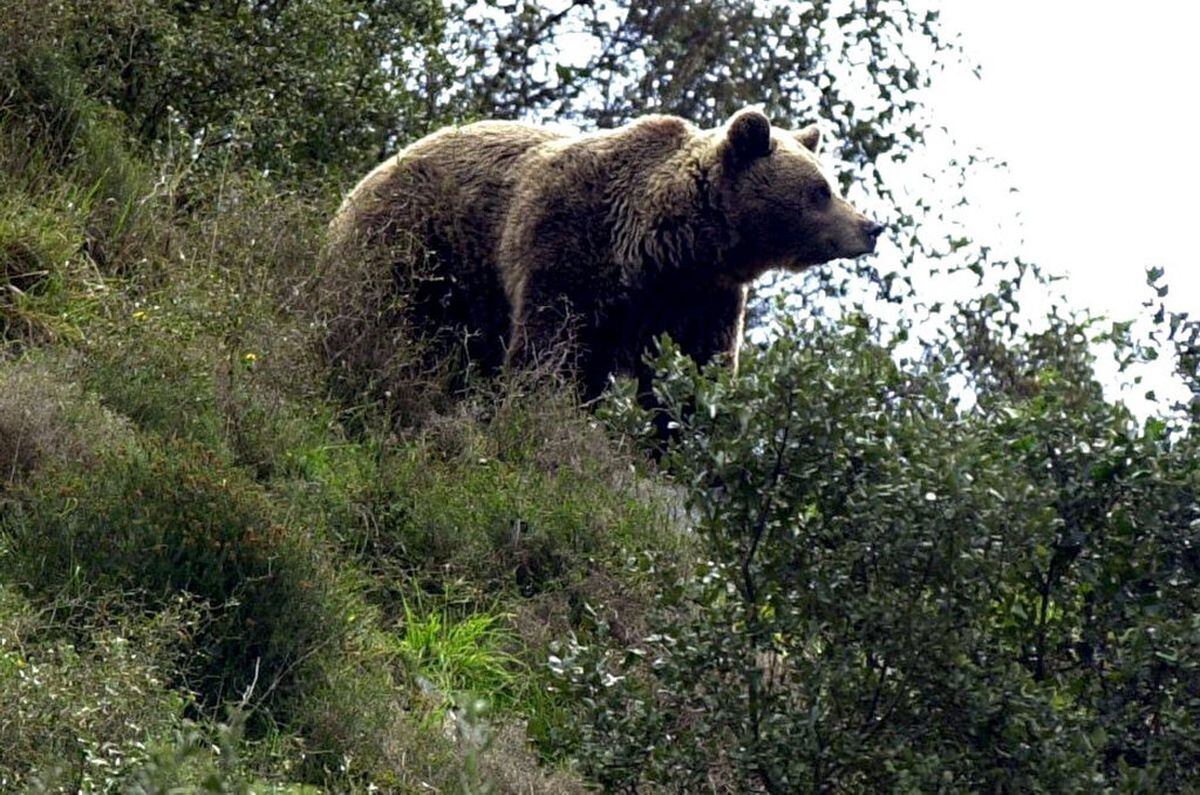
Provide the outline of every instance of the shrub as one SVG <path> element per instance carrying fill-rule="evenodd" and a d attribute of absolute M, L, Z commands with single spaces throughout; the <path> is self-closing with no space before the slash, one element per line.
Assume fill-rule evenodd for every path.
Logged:
<path fill-rule="evenodd" d="M 70 791 L 107 791 L 150 758 L 146 748 L 165 738 L 178 726 L 190 698 L 170 687 L 171 672 L 186 650 L 179 638 L 188 636 L 203 622 L 202 614 L 184 600 L 173 602 L 157 613 L 90 625 L 85 639 L 73 643 L 54 622 L 55 613 L 68 612 L 73 606 L 59 602 L 39 610 L 8 587 L 0 585 L 0 717 L 0 787 L 7 791 L 66 777 L 69 769 Z M 39 792 L 54 789 L 44 785 Z"/>
<path fill-rule="evenodd" d="M 120 114 L 122 136 L 146 148 L 178 148 L 210 173 L 229 165 L 311 178 L 321 171 L 347 165 L 361 169 L 393 136 L 428 123 L 427 110 L 408 89 L 409 66 L 440 33 L 441 5 L 432 2 L 382 3 L 342 0 L 291 7 L 251 9 L 233 1 L 200 5 L 142 0 L 17 0 L 8 2 L 0 34 L 6 52 L 57 52 L 88 96 L 97 97 Z"/>
<path fill-rule="evenodd" d="M 66 368 L 49 357 L 42 356 L 7 365 L 0 364 L 0 494 L 44 465 L 61 466 L 70 462 L 91 464 L 104 455 L 114 453 L 135 443 L 133 432 L 125 421 L 102 406 L 93 397 L 85 395 L 78 386 L 66 380 Z"/>
<path fill-rule="evenodd" d="M 699 370 L 667 346 L 658 396 L 681 432 L 663 463 L 688 490 L 688 502 L 707 551 L 690 575 L 662 581 L 654 633 L 633 644 L 581 639 L 551 661 L 562 685 L 589 709 L 575 755 L 602 786 L 630 790 L 648 785 L 769 791 L 1084 790 L 1100 787 L 1174 790 L 1194 783 L 1195 722 L 1180 706 L 1197 698 L 1196 562 L 1195 434 L 1169 438 L 1160 419 L 1138 431 L 1123 408 L 1106 403 L 1092 383 L 1053 378 L 1053 369 L 1087 368 L 1086 341 L 1067 326 L 1048 332 L 1070 344 L 1022 349 L 1035 364 L 1037 388 L 1017 398 L 994 395 L 976 412 L 961 412 L 933 355 L 927 368 L 901 369 L 892 349 L 875 341 L 862 322 L 842 328 L 815 322 L 746 357 L 741 374 Z M 614 411 L 620 421 L 642 428 L 647 418 L 628 397 Z"/>
<path fill-rule="evenodd" d="M 210 706 L 241 695 L 257 675 L 270 704 L 295 692 L 312 668 L 313 656 L 325 650 L 336 651 L 354 630 L 341 580 L 321 562 L 316 542 L 304 527 L 280 523 L 263 493 L 242 475 L 202 449 L 168 441 L 106 455 L 93 468 L 59 467 L 18 491 L 19 500 L 0 520 L 7 552 L 5 565 L 9 582 L 20 582 L 33 593 L 52 597 L 65 591 L 77 596 L 110 592 L 130 593 L 150 607 L 187 592 L 212 607 L 215 614 L 196 643 L 196 654 L 187 667 L 188 682 Z"/>

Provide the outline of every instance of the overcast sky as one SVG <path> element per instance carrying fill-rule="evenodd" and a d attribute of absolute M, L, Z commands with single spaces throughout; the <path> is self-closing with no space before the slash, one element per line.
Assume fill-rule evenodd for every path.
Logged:
<path fill-rule="evenodd" d="M 1196 253 L 1200 206 L 1195 197 L 1200 181 L 1200 58 L 1200 3 L 1193 0 L 1140 0 L 1134 3 L 1103 0 L 956 0 L 944 3 L 943 19 L 951 30 L 959 30 L 968 56 L 983 68 L 981 81 L 965 75 L 944 79 L 935 95 L 937 112 L 965 144 L 976 144 L 1010 164 L 1009 180 L 1020 192 L 1015 200 L 1023 215 L 1024 255 L 1070 277 L 1071 294 L 1094 309 L 1119 317 L 1135 312 L 1146 295 L 1144 270 L 1149 266 L 1166 267 L 1172 308 L 1200 312 L 1200 258 Z"/>

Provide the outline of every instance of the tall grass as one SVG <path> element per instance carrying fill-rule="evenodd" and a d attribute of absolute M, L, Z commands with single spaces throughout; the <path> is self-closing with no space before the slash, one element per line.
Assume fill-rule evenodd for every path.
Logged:
<path fill-rule="evenodd" d="M 625 575 L 624 558 L 642 549 L 687 547 L 642 493 L 632 460 L 565 393 L 530 392 L 520 385 L 479 383 L 469 397 L 435 404 L 418 425 L 399 425 L 384 405 L 327 394 L 331 381 L 320 355 L 321 315 L 313 311 L 313 280 L 336 193 L 284 190 L 262 175 L 227 170 L 191 178 L 186 197 L 178 189 L 187 166 L 137 149 L 112 111 L 93 100 L 47 34 L 21 44 L 16 58 L 0 64 L 0 211 L 0 765 L 2 790 L 155 791 L 192 787 L 245 791 L 308 784 L 334 791 L 430 791 L 497 783 L 503 791 L 577 791 L 572 775 L 539 769 L 528 735 L 545 740 L 571 719 L 571 711 L 542 690 L 542 663 L 549 642 L 573 630 L 589 631 L 583 608 L 620 597 L 627 613 L 637 613 L 647 583 Z M 487 699 L 487 743 L 465 746 L 440 728 L 454 699 Z M 0 40 L 13 43 L 11 20 L 0 23 Z M 420 401 L 422 385 L 398 384 Z"/>

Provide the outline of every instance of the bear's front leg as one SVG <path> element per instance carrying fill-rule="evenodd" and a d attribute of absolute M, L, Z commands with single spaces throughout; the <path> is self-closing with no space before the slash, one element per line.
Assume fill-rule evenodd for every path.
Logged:
<path fill-rule="evenodd" d="M 683 352 L 701 366 L 705 366 L 719 356 L 726 356 L 734 367 L 741 338 L 748 289 L 741 285 L 681 284 L 668 294 L 661 295 L 645 309 L 650 314 L 651 340 L 655 341 L 665 332 Z"/>

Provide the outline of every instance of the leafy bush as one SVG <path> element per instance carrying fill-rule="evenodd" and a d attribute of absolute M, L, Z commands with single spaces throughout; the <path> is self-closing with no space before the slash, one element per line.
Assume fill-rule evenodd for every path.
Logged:
<path fill-rule="evenodd" d="M 845 329 L 817 324 L 796 329 L 745 362 L 743 373 L 700 372 L 668 346 L 661 360 L 660 399 L 682 430 L 665 463 L 682 485 L 709 553 L 692 574 L 661 584 L 659 630 L 636 644 L 575 643 L 552 661 L 564 685 L 591 709 L 576 752 L 595 778 L 609 788 L 637 788 L 644 783 L 761 788 L 767 791 L 938 789 L 1053 791 L 1112 787 L 1174 790 L 1194 782 L 1195 715 L 1200 657 L 1194 620 L 1200 567 L 1191 550 L 1197 542 L 1195 434 L 1170 437 L 1159 419 L 1138 430 L 1127 413 L 1084 383 L 1055 378 L 1054 369 L 1088 364 L 1084 338 L 1065 326 L 1053 330 L 1056 340 L 1077 340 L 1039 361 L 1036 394 L 964 413 L 936 364 L 908 371 L 858 323 Z M 644 413 L 628 398 L 614 410 L 620 422 L 644 425 Z"/>
<path fill-rule="evenodd" d="M 53 0 L 9 2 L 0 37 L 10 51 L 40 50 L 64 54 L 64 65 L 77 75 L 90 96 L 98 97 L 122 115 L 127 137 L 144 147 L 175 148 L 174 154 L 195 158 L 206 171 L 229 163 L 310 177 L 315 170 L 350 165 L 361 169 L 397 133 L 410 127 L 416 99 L 407 91 L 405 76 L 420 47 L 437 37 L 442 9 L 438 3 L 335 1 L 293 7 L 287 4 L 254 9 L 234 0 L 203 4 L 141 0 Z M 25 73 L 40 78 L 44 69 Z"/>
<path fill-rule="evenodd" d="M 280 795 L 315 795 L 319 790 L 311 786 L 259 780 L 247 764 L 247 751 L 256 750 L 243 742 L 244 714 L 235 712 L 229 722 L 210 727 L 186 721 L 166 739 L 149 748 L 146 760 L 131 771 L 126 780 L 121 782 L 123 791 L 142 793 L 168 792 L 211 793 L 276 793 Z"/>
<path fill-rule="evenodd" d="M 98 457 L 136 444 L 134 434 L 123 419 L 105 408 L 66 378 L 68 368 L 48 357 L 26 359 L 20 364 L 0 369 L 0 495 L 20 480 L 35 474 L 43 466 L 61 466 L 69 462 L 94 463 Z"/>
<path fill-rule="evenodd" d="M 153 615 L 93 626 L 85 641 L 73 643 L 54 624 L 51 611 L 40 611 L 6 586 L 0 585 L 0 724 L 0 787 L 11 792 L 36 779 L 43 782 L 70 768 L 73 790 L 103 791 L 148 760 L 147 746 L 167 737 L 178 724 L 188 703 L 187 696 L 170 688 L 168 680 L 182 652 L 175 640 L 201 622 L 201 614 L 182 600 Z M 53 607 L 66 612 L 71 606 L 59 603 Z"/>

